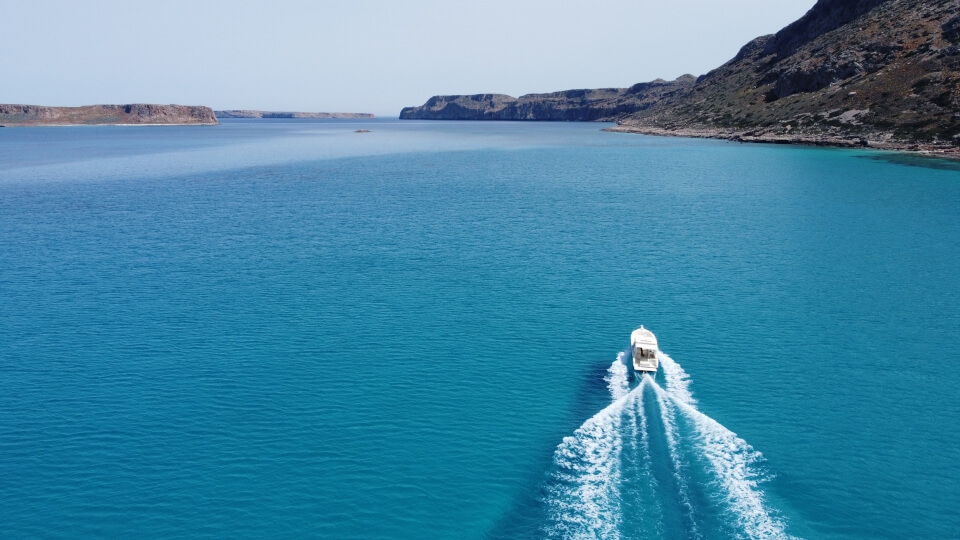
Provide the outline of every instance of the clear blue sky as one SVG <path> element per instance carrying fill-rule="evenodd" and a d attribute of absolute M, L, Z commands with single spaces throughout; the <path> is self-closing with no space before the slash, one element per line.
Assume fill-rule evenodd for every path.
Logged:
<path fill-rule="evenodd" d="M 659 77 L 671 79 L 684 73 L 701 74 L 731 58 L 744 43 L 757 36 L 775 32 L 813 7 L 815 0 L 583 0 L 459 2 L 455 0 L 399 0 L 147 1 L 87 1 L 3 0 L 0 21 L 0 102 L 72 106 L 85 104 L 133 102 L 203 104 L 218 108 L 351 112 L 371 112 L 394 117 L 404 105 L 420 105 L 433 94 L 497 92 L 515 95 L 575 88 L 622 87 Z"/>

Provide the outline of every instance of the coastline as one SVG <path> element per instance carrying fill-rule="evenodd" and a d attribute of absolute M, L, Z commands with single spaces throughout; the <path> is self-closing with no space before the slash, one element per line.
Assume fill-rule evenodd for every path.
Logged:
<path fill-rule="evenodd" d="M 64 124 L 48 123 L 44 124 L 36 123 L 31 124 L 24 123 L 20 124 L 0 124 L 0 128 L 46 128 L 69 127 L 156 127 L 199 126 L 217 126 L 221 124 L 207 123 L 62 123 Z"/>
<path fill-rule="evenodd" d="M 217 125 L 218 121 L 212 109 L 206 106 L 149 104 L 136 103 L 123 105 L 103 104 L 72 107 L 14 104 L 0 104 L 0 125 L 7 127 L 61 126 L 90 125 Z"/>
<path fill-rule="evenodd" d="M 759 134 L 730 130 L 699 128 L 690 128 L 668 129 L 655 127 L 628 125 L 618 125 L 602 129 L 606 132 L 638 134 L 657 136 L 726 140 L 734 142 L 809 146 L 905 152 L 915 155 L 940 158 L 960 161 L 960 147 L 955 146 L 918 143 L 911 144 L 859 136 L 850 136 L 842 137 L 804 134 L 784 135 Z"/>

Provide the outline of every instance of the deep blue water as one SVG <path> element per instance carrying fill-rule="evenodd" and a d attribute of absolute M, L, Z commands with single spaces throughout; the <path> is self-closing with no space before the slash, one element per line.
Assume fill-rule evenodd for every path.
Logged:
<path fill-rule="evenodd" d="M 131 537 L 520 538 L 546 536 L 709 538 L 794 535 L 809 538 L 960 538 L 960 171 L 953 165 L 875 152 L 765 146 L 601 133 L 597 124 L 233 121 L 214 127 L 136 127 L 0 129 L 0 538 L 96 536 Z M 616 359 L 640 323 L 654 330 L 667 357 L 657 380 L 638 384 Z"/>

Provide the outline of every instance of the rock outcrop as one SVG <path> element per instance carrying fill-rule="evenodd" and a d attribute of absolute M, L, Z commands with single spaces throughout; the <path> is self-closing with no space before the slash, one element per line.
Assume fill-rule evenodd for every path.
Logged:
<path fill-rule="evenodd" d="M 729 138 L 737 140 L 899 148 L 960 148 L 960 3 L 955 0 L 820 0 L 805 16 L 773 35 L 762 36 L 745 45 L 732 60 L 695 80 L 685 77 L 671 83 L 656 81 L 621 90 L 583 90 L 524 96 L 517 100 L 506 96 L 437 96 L 420 107 L 404 109 L 400 118 L 546 120 L 611 120 L 619 123 L 613 130 L 666 135 Z"/>
<path fill-rule="evenodd" d="M 694 84 L 697 79 L 691 75 L 685 75 L 673 81 L 656 80 L 648 83 L 641 83 L 628 88 L 570 90 L 543 94 L 529 94 L 516 98 L 501 94 L 482 94 L 467 96 L 433 96 L 423 106 L 404 108 L 400 114 L 400 119 L 487 120 L 591 121 L 611 121 L 642 110 L 662 99 Z"/>
<path fill-rule="evenodd" d="M 367 113 L 337 113 L 315 112 L 281 112 L 250 110 L 219 110 L 214 112 L 218 118 L 254 118 L 259 119 L 263 118 L 270 119 L 370 119 L 375 118 L 375 115 Z"/>
<path fill-rule="evenodd" d="M 699 78 L 696 85 L 681 94 L 659 101 L 655 106 L 619 120 L 621 130 L 664 134 L 716 136 L 750 140 L 907 148 L 913 145 L 951 146 L 960 139 L 960 4 L 954 0 L 820 0 L 804 17 L 774 35 L 761 37 L 744 47 L 733 60 Z"/>
<path fill-rule="evenodd" d="M 116 105 L 96 105 L 76 107 L 54 107 L 30 105 L 0 104 L 0 125 L 7 126 L 91 125 L 154 124 L 159 125 L 212 125 L 218 123 L 212 108 L 201 106 L 138 104 Z"/>

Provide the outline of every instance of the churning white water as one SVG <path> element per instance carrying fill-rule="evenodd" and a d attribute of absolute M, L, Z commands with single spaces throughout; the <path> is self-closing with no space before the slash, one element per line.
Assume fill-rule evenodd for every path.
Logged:
<path fill-rule="evenodd" d="M 571 436 L 564 438 L 554 453 L 553 470 L 546 487 L 544 501 L 549 518 L 544 530 L 548 536 L 562 538 L 634 538 L 663 536 L 663 527 L 659 517 L 664 510 L 681 516 L 688 537 L 703 538 L 700 523 L 706 514 L 728 516 L 725 526 L 736 536 L 747 538 L 786 538 L 785 525 L 769 507 L 760 485 L 762 476 L 757 465 L 762 459 L 761 454 L 727 428 L 698 410 L 690 388 L 691 380 L 681 366 L 666 354 L 659 355 L 665 383 L 663 388 L 651 377 L 645 376 L 631 389 L 626 353 L 621 353 L 608 369 L 605 378 L 612 402 L 581 425 Z M 666 451 L 652 452 L 649 414 L 655 414 L 663 431 L 657 435 L 665 443 Z M 651 470 L 658 467 L 671 471 L 674 479 L 669 485 L 658 484 Z M 647 411 L 643 397 L 648 388 L 655 394 L 654 406 L 660 411 Z M 695 488 L 710 495 L 694 500 L 690 491 Z M 642 519 L 626 514 L 628 508 L 637 513 L 651 509 Z M 666 509 L 663 501 L 672 501 L 678 508 Z M 702 508 L 706 504 L 718 504 L 718 508 Z"/>

